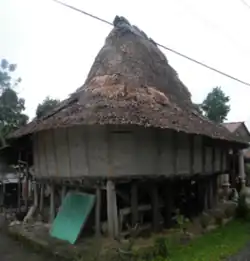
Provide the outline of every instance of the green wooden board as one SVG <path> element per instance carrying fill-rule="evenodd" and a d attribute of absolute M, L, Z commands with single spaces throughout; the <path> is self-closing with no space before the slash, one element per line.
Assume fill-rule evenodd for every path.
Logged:
<path fill-rule="evenodd" d="M 85 224 L 89 214 L 94 206 L 95 200 L 95 195 L 82 193 L 78 192 L 68 192 L 62 203 L 62 205 L 52 225 L 50 232 L 50 236 L 63 240 L 65 240 L 73 244 L 75 243 L 79 235 Z"/>

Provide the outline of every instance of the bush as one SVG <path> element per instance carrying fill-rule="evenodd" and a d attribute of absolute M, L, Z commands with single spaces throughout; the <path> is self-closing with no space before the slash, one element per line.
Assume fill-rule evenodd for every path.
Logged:
<path fill-rule="evenodd" d="M 168 248 L 166 243 L 166 239 L 164 237 L 160 237 L 156 239 L 154 245 L 154 256 L 156 257 L 160 257 L 164 258 L 168 257 L 169 253 Z"/>
<path fill-rule="evenodd" d="M 246 196 L 243 194 L 241 194 L 238 201 L 238 204 L 236 208 L 236 213 L 235 211 L 236 218 L 242 219 L 246 220 L 249 219 L 250 215 L 250 212 L 248 207 L 246 203 Z"/>

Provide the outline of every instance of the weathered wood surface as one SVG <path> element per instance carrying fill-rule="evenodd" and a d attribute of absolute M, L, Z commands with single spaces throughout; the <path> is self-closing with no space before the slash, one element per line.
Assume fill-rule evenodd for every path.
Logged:
<path fill-rule="evenodd" d="M 172 177 L 177 175 L 186 176 L 196 174 L 210 174 L 226 170 L 226 152 L 221 145 L 214 143 L 213 147 L 204 144 L 200 136 L 165 130 L 157 130 L 148 128 L 132 127 L 125 126 L 117 128 L 113 127 L 107 128 L 103 126 L 83 127 L 79 126 L 68 129 L 58 129 L 40 132 L 34 136 L 34 161 L 35 173 L 36 177 L 59 178 L 104 177 L 151 176 L 159 176 Z M 214 166 L 210 163 L 214 160 Z"/>

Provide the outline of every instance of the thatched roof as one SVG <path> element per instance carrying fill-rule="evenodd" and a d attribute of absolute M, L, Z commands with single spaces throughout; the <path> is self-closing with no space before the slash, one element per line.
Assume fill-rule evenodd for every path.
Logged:
<path fill-rule="evenodd" d="M 193 106 L 191 100 L 191 95 L 186 87 L 180 80 L 176 72 L 169 64 L 165 56 L 156 45 L 154 41 L 147 37 L 145 33 L 141 31 L 135 26 L 131 26 L 127 20 L 121 17 L 116 17 L 114 21 L 114 27 L 106 39 L 105 44 L 98 54 L 83 86 L 70 96 L 71 97 L 64 101 L 53 111 L 45 117 L 40 120 L 36 120 L 12 134 L 11 137 L 19 137 L 31 133 L 52 128 L 66 127 L 74 125 L 107 124 L 132 124 L 147 127 L 156 127 L 169 129 L 173 129 L 190 133 L 206 135 L 210 137 L 236 141 L 238 138 L 234 136 L 223 126 L 214 124 L 200 115 Z"/>
<path fill-rule="evenodd" d="M 236 131 L 243 123 L 244 125 L 244 122 L 226 122 L 228 123 L 223 123 L 223 127 L 224 126 L 232 133 Z"/>

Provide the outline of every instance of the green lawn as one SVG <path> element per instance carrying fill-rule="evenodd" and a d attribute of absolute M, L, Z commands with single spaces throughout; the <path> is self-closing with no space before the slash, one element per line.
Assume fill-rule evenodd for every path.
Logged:
<path fill-rule="evenodd" d="M 242 222 L 234 220 L 226 225 L 193 240 L 192 240 L 190 244 L 186 246 L 178 246 L 168 241 L 170 256 L 166 261 L 212 261 L 225 260 L 225 258 L 230 256 L 236 253 L 245 246 L 248 241 L 250 241 L 250 223 Z"/>

